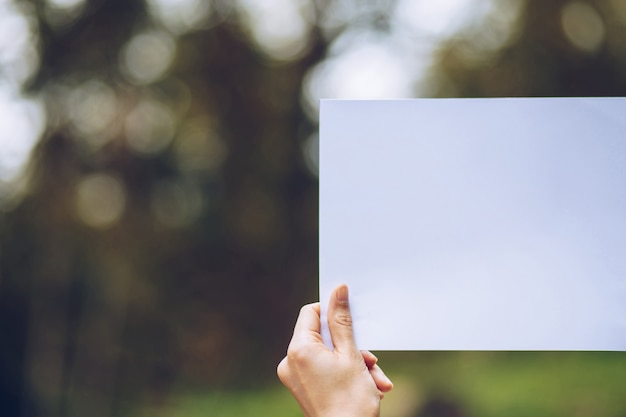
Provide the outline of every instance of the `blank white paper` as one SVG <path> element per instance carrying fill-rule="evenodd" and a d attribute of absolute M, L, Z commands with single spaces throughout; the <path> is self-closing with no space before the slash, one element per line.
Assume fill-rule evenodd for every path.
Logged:
<path fill-rule="evenodd" d="M 330 291 L 341 282 L 349 285 L 357 347 L 372 350 L 626 350 L 626 98 L 522 98 L 518 99 L 430 99 L 375 101 L 322 100 L 320 114 L 320 294 L 324 337 L 330 346 L 325 313 Z"/>

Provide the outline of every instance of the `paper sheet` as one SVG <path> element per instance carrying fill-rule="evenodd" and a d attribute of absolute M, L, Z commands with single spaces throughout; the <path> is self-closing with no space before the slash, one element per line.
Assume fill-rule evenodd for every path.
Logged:
<path fill-rule="evenodd" d="M 626 350 L 626 98 L 542 98 L 534 99 L 431 99 L 376 101 L 323 100 L 320 108 L 320 297 L 324 324 L 329 291 L 340 282 L 349 284 L 356 341 L 360 349 L 381 350 Z M 326 325 L 323 330 L 326 343 L 330 343 Z"/>

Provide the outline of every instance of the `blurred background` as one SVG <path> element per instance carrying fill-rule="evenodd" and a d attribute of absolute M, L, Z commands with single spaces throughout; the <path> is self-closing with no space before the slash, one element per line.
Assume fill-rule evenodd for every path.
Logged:
<path fill-rule="evenodd" d="M 0 416 L 300 416 L 296 403 L 275 378 L 275 366 L 283 356 L 300 305 L 317 299 L 318 193 L 318 100 L 324 98 L 478 97 L 515 96 L 626 96 L 626 0 L 0 0 Z M 384 401 L 383 417 L 490 416 L 626 416 L 626 354 L 582 352 L 389 352 L 378 355 L 397 387 Z"/>

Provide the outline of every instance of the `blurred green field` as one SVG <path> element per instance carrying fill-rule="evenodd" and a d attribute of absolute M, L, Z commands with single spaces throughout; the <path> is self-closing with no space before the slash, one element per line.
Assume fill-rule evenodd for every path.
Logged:
<path fill-rule="evenodd" d="M 405 414 L 401 403 L 411 397 L 410 388 L 414 391 L 414 406 L 418 408 L 430 400 L 437 399 L 454 404 L 468 416 L 493 417 L 499 416 L 516 417 L 600 416 L 609 417 L 626 417 L 626 354 L 618 352 L 411 352 L 378 354 L 382 363 L 388 363 L 389 374 L 396 380 L 397 392 L 392 392 L 386 399 L 389 403 L 385 415 L 389 417 L 413 416 L 418 414 Z"/>
<path fill-rule="evenodd" d="M 395 383 L 394 391 L 388 394 L 383 402 L 382 417 L 453 416 L 508 417 L 626 417 L 626 354 L 608 352 L 377 352 L 381 364 Z M 175 417 L 230 417 L 253 416 L 294 417 L 302 415 L 289 392 L 277 383 L 260 390 L 219 392 L 196 390 L 174 396 L 158 409 L 137 409 L 132 415 L 143 415 Z"/>

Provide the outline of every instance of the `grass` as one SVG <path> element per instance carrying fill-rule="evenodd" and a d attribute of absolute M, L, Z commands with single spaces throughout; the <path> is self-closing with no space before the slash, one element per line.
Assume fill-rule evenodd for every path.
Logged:
<path fill-rule="evenodd" d="M 456 404 L 470 416 L 491 417 L 501 416 L 514 417 L 551 417 L 564 416 L 626 417 L 626 353 L 616 352 L 409 352 L 379 354 L 382 363 L 389 362 L 388 373 L 400 381 L 409 381 L 415 384 L 416 395 L 422 399 L 422 404 L 430 398 L 442 397 Z M 403 417 L 396 414 L 388 417 Z"/>
<path fill-rule="evenodd" d="M 434 399 L 458 408 L 467 417 L 626 417 L 626 353 L 595 352 L 377 352 L 381 364 L 396 386 L 383 402 L 382 417 L 416 417 L 418 409 Z M 153 409 L 134 414 L 169 417 L 233 417 L 252 416 L 297 417 L 302 415 L 288 391 L 276 382 L 263 389 L 254 391 L 203 391 L 187 392 L 173 397 L 155 413 Z"/>

